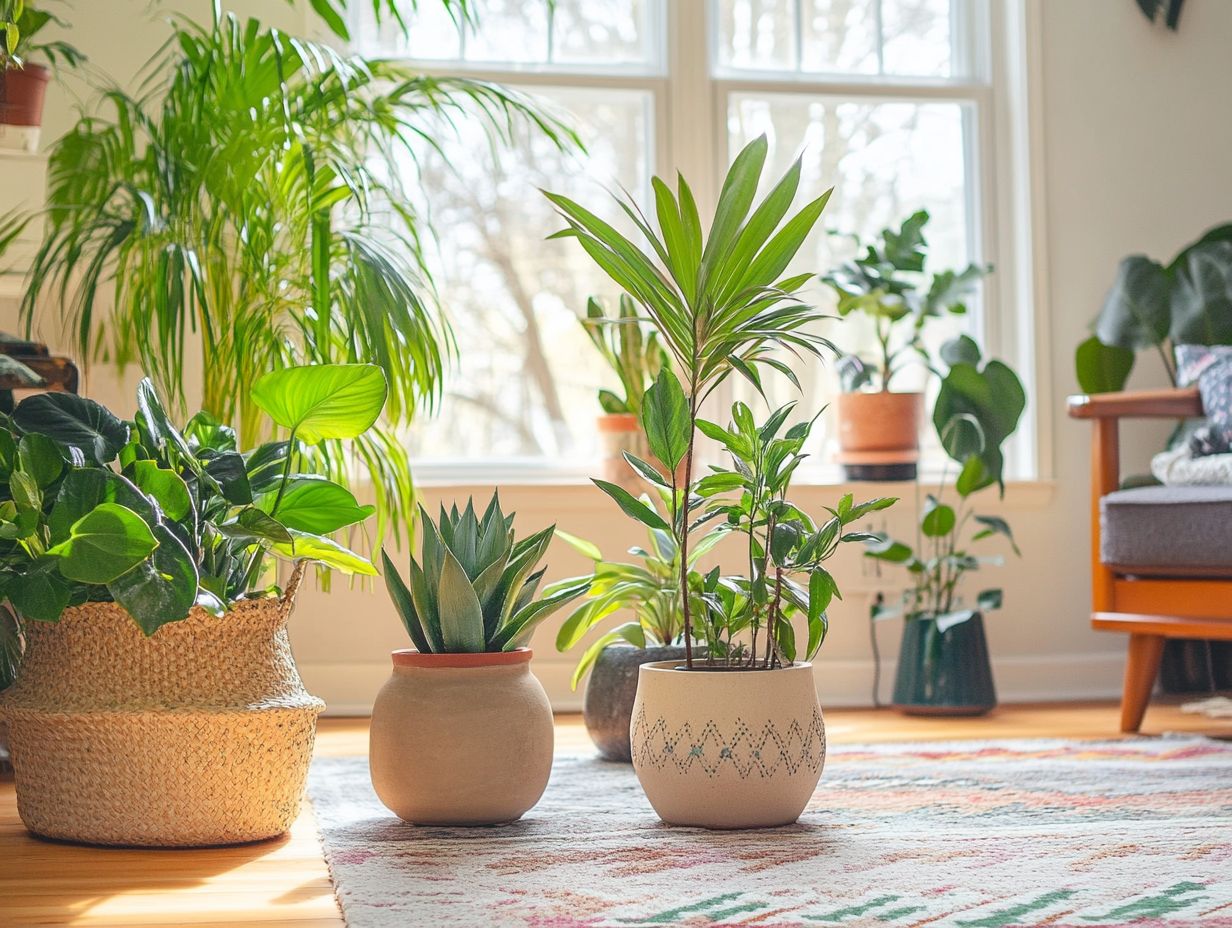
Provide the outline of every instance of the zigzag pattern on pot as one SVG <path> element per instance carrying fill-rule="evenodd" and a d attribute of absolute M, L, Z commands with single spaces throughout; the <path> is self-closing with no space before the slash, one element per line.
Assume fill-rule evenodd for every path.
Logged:
<path fill-rule="evenodd" d="M 738 717 L 730 734 L 724 734 L 714 720 L 708 720 L 697 734 L 688 721 L 672 732 L 663 716 L 649 723 L 643 708 L 639 710 L 632 727 L 632 753 L 634 763 L 660 770 L 673 765 L 682 775 L 696 765 L 711 778 L 730 768 L 743 780 L 757 773 L 764 778 L 774 777 L 781 769 L 791 776 L 801 769 L 817 772 L 823 764 L 826 751 L 825 733 L 821 713 L 815 708 L 807 726 L 794 718 L 784 733 L 770 720 L 757 729 Z"/>

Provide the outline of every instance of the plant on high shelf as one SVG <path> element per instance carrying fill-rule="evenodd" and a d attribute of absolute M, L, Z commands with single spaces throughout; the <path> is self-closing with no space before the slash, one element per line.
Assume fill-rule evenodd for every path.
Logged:
<path fill-rule="evenodd" d="M 628 451 L 642 457 L 648 456 L 638 419 L 645 390 L 661 369 L 670 365 L 670 358 L 655 333 L 640 320 L 633 302 L 627 294 L 620 294 L 617 316 L 609 317 L 595 298 L 588 299 L 586 316 L 581 322 L 591 341 L 618 378 L 623 395 L 602 388 L 597 395 L 604 414 L 598 418 L 598 428 L 604 443 L 602 465 L 604 479 L 615 482 L 625 482 L 627 490 L 636 486 L 624 461 L 623 452 Z"/>
<path fill-rule="evenodd" d="M 716 469 L 706 478 L 695 478 L 696 433 L 702 427 L 718 437 L 720 429 L 698 423 L 701 402 L 735 371 L 761 391 L 763 372 L 772 369 L 799 383 L 783 354 L 819 357 L 829 343 L 815 332 L 821 313 L 797 297 L 812 274 L 792 275 L 787 269 L 822 213 L 829 191 L 788 217 L 801 180 L 799 159 L 755 206 L 769 145 L 764 135 L 739 152 L 726 176 L 708 232 L 704 233 L 692 192 L 682 177 L 675 190 L 653 178 L 654 211 L 621 201 L 648 244 L 650 253 L 565 196 L 546 194 L 568 225 L 557 237 L 574 237 L 598 265 L 635 300 L 643 319 L 658 332 L 680 376 L 665 368 L 644 397 L 641 420 L 657 465 L 628 454 L 626 459 L 662 499 L 667 514 L 609 481 L 594 481 L 633 520 L 670 536 L 677 549 L 684 660 L 644 664 L 640 669 L 631 740 L 634 768 L 656 812 L 667 823 L 751 828 L 795 821 L 818 781 L 824 756 L 824 733 L 810 664 L 794 661 L 794 633 L 787 632 L 792 611 L 799 611 L 819 644 L 824 609 L 833 593 L 819 562 L 841 539 L 842 516 L 835 515 L 817 532 L 802 511 L 786 502 L 786 488 L 801 456 L 799 431 L 778 437 L 787 413 L 781 409 L 751 434 L 742 411 L 730 435 L 739 436 L 734 470 Z M 723 577 L 717 569 L 704 574 L 697 589 L 707 606 L 693 609 L 691 535 L 722 516 L 735 533 L 746 526 L 738 512 L 749 494 L 749 576 Z M 753 747 L 763 736 L 767 743 L 793 743 L 790 765 Z M 809 576 L 806 586 L 786 583 L 792 573 Z M 751 642 L 754 628 L 763 635 L 760 653 Z M 761 518 L 777 513 L 772 535 Z M 692 645 L 695 639 L 706 644 L 704 659 Z M 758 546 L 772 545 L 767 562 Z M 764 489 L 752 495 L 743 481 Z M 760 471 L 749 464 L 761 454 Z"/>
<path fill-rule="evenodd" d="M 63 392 L 27 397 L 0 426 L 0 583 L 5 683 L 17 678 L 0 707 L 11 728 L 20 810 L 30 828 L 41 834 L 100 843 L 186 845 L 247 841 L 283 832 L 289 825 L 302 793 L 320 701 L 304 692 L 289 651 L 285 625 L 305 562 L 348 573 L 375 575 L 372 563 L 330 536 L 357 526 L 373 513 L 342 486 L 301 469 L 313 446 L 324 440 L 352 440 L 376 422 L 386 398 L 386 382 L 378 366 L 357 364 L 289 368 L 265 375 L 253 385 L 254 402 L 286 436 L 241 453 L 232 430 L 203 413 L 178 429 L 149 379 L 140 382 L 135 419 L 125 422 L 92 400 Z M 276 561 L 293 563 L 291 578 L 281 589 L 269 583 Z M 123 811 L 137 800 L 125 791 L 141 782 L 140 808 L 159 812 L 136 817 Z M 238 806 L 232 801 L 255 778 L 269 787 Z M 82 753 L 70 747 L 84 736 L 104 748 Z"/>
<path fill-rule="evenodd" d="M 402 819 L 421 824 L 489 824 L 515 820 L 537 802 L 547 784 L 553 749 L 552 712 L 541 684 L 529 671 L 529 640 L 536 627 L 557 610 L 589 589 L 589 578 L 558 581 L 536 596 L 547 567 L 538 566 L 556 532 L 553 525 L 520 540 L 515 537 L 512 514 L 505 516 L 496 493 L 480 517 L 470 500 L 464 510 L 442 508 L 436 523 L 421 510 L 421 558 L 411 558 L 406 582 L 386 553 L 381 556 L 387 588 L 415 649 L 393 651 L 394 671 L 373 707 L 370 757 L 373 783 L 382 801 Z"/>
<path fill-rule="evenodd" d="M 902 616 L 904 628 L 893 700 L 895 707 L 910 714 L 976 715 L 989 711 L 997 702 L 982 617 L 986 611 L 1001 608 L 1001 589 L 984 589 L 971 600 L 964 595 L 964 579 L 986 564 L 1000 563 L 1000 558 L 981 557 L 970 548 L 973 544 L 1002 535 L 1015 554 L 1019 553 L 1009 525 L 1001 516 L 975 513 L 970 500 L 978 491 L 996 485 L 1004 496 L 1002 444 L 1015 432 L 1026 403 L 1024 389 L 1014 372 L 1001 361 L 990 360 L 981 367 L 980 352 L 974 341 L 965 336 L 948 344 L 944 353 L 954 359 L 943 381 L 934 409 L 933 423 L 944 450 L 959 468 L 953 488 L 954 503 L 947 501 L 949 486 L 944 472 L 936 492 L 928 495 L 921 513 L 916 547 L 879 533 L 866 540 L 866 556 L 905 567 L 912 581 L 897 605 L 875 604 L 870 617 L 875 621 Z M 876 659 L 876 630 L 871 631 Z M 874 700 L 879 685 L 874 679 Z"/>
<path fill-rule="evenodd" d="M 37 150 L 46 86 L 50 77 L 50 68 L 63 64 L 72 68 L 85 60 L 78 50 L 63 40 L 40 41 L 37 36 L 49 25 L 68 25 L 51 12 L 25 0 L 0 0 L 0 102 L 0 148 L 17 148 L 32 151 Z M 32 57 L 42 57 L 48 65 L 36 63 Z"/>
<path fill-rule="evenodd" d="M 647 546 L 631 548 L 629 552 L 641 560 L 640 564 L 605 560 L 595 544 L 558 531 L 557 535 L 595 563 L 588 597 L 562 622 L 556 641 L 558 651 L 569 651 L 613 614 L 627 609 L 634 618 L 604 632 L 589 644 L 576 665 L 571 682 L 574 689 L 589 672 L 583 707 L 584 719 L 589 735 L 605 760 L 631 761 L 630 730 L 638 670 L 642 663 L 684 658 L 682 602 L 680 592 L 679 546 L 668 530 L 647 527 Z M 701 595 L 702 578 L 694 566 L 722 537 L 713 532 L 691 548 L 688 581 L 695 611 L 706 607 Z M 659 515 L 663 512 L 650 502 Z"/>
<path fill-rule="evenodd" d="M 183 405 L 191 354 L 200 351 L 204 410 L 236 429 L 242 448 L 252 448 L 268 434 L 250 385 L 266 370 L 293 364 L 370 360 L 381 367 L 390 386 L 385 418 L 345 449 L 330 438 L 312 450 L 313 469 L 341 482 L 355 469 L 372 476 L 378 513 L 377 534 L 399 529 L 415 512 L 408 449 L 401 432 L 417 410 L 435 404 L 452 341 L 433 297 L 432 280 L 421 245 L 432 232 L 407 189 L 416 148 L 463 119 L 478 119 L 500 140 L 525 124 L 564 147 L 576 143 L 575 135 L 519 93 L 489 82 L 434 76 L 395 60 L 349 55 L 222 12 L 215 2 L 212 22 L 202 27 L 180 17 L 168 20 L 170 36 L 147 70 L 149 93 L 106 88 L 98 105 L 52 147 L 44 239 L 31 267 L 22 308 L 28 326 L 52 298 L 82 357 L 96 356 L 116 365 L 139 362 L 174 409 Z M 313 0 L 313 8 L 335 32 L 345 33 L 342 0 Z M 448 4 L 458 17 L 468 17 L 474 4 L 455 0 Z M 378 2 L 374 7 L 399 22 L 395 3 Z"/>
<path fill-rule="evenodd" d="M 852 479 L 910 479 L 915 477 L 922 393 L 891 391 L 895 381 L 915 361 L 934 368 L 922 337 L 929 321 L 948 315 L 965 315 L 966 301 L 992 268 L 971 264 L 961 271 L 948 270 L 930 274 L 926 267 L 928 253 L 924 231 L 929 219 L 928 211 L 920 210 L 908 217 L 898 230 L 883 229 L 879 239 L 861 246 L 862 254 L 821 277 L 838 295 L 837 311 L 842 318 L 858 312 L 868 317 L 873 326 L 878 350 L 875 358 L 863 358 L 851 352 L 837 362 L 842 390 L 837 402 L 840 459 Z"/>

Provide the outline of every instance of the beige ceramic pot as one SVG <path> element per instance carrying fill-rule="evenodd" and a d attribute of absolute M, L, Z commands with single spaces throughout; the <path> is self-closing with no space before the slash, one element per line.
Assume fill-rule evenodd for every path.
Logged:
<path fill-rule="evenodd" d="M 782 826 L 796 821 L 805 808 L 819 780 L 824 762 L 826 745 L 823 720 L 809 662 L 774 670 L 735 671 L 712 669 L 683 670 L 678 660 L 641 665 L 631 731 L 632 763 L 655 813 L 667 824 L 722 829 L 740 829 Z"/>
<path fill-rule="evenodd" d="M 510 652 L 467 654 L 423 654 L 410 650 L 393 651 L 393 671 L 374 703 L 370 732 L 370 766 L 373 785 L 381 801 L 403 820 L 420 825 L 486 825 L 515 821 L 536 804 L 546 788 L 552 764 L 554 733 L 551 707 L 542 685 L 530 672 L 531 651 L 525 648 Z"/>
<path fill-rule="evenodd" d="M 28 622 L 26 652 L 17 682 L 0 698 L 0 715 L 9 724 L 19 815 L 31 831 L 50 837 L 91 843 L 150 846 L 198 846 L 247 842 L 283 834 L 298 815 L 311 758 L 317 718 L 325 704 L 306 693 L 291 655 L 286 625 L 293 601 L 290 596 L 240 602 L 221 618 L 194 607 L 187 619 L 165 625 L 147 639 L 119 604 L 93 603 L 67 609 L 57 623 Z"/>

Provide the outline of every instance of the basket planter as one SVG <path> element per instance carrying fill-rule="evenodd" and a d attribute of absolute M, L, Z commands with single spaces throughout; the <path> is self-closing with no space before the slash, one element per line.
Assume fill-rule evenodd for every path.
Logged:
<path fill-rule="evenodd" d="M 393 673 L 378 695 L 373 708 L 370 733 L 370 768 L 373 785 L 380 800 L 402 820 L 421 825 L 487 825 L 515 821 L 536 804 L 546 788 L 552 765 L 554 731 L 551 707 L 542 685 L 530 671 L 531 650 L 525 648 L 505 653 L 422 654 L 412 650 L 393 651 Z"/>
<path fill-rule="evenodd" d="M 196 607 L 187 619 L 164 626 L 147 639 L 122 607 L 111 603 L 86 604 L 66 610 L 58 623 L 29 622 L 26 654 L 17 683 L 0 699 L 0 712 L 9 725 L 19 814 L 30 831 L 49 837 L 97 844 L 151 846 L 202 846 L 249 842 L 283 834 L 298 815 L 314 741 L 316 720 L 325 703 L 306 693 L 291 655 L 286 623 L 293 604 L 290 596 L 241 602 L 219 619 Z"/>
<path fill-rule="evenodd" d="M 996 695 L 982 616 L 978 613 L 971 618 L 940 632 L 932 618 L 914 619 L 905 621 L 893 696 L 893 706 L 908 715 L 946 716 L 973 716 L 985 714 L 996 707 Z"/>
<path fill-rule="evenodd" d="M 685 657 L 684 646 L 640 648 L 614 644 L 601 651 L 590 673 L 586 688 L 583 707 L 584 720 L 589 735 L 603 759 L 626 763 L 631 762 L 630 731 L 640 666 L 650 662 L 679 661 Z"/>
<path fill-rule="evenodd" d="M 641 665 L 631 733 L 633 765 L 644 791 L 659 817 L 668 824 L 723 829 L 775 827 L 795 822 L 806 807 L 821 776 L 826 748 L 824 725 L 809 662 L 773 670 L 680 669 L 679 660 Z"/>
<path fill-rule="evenodd" d="M 836 403 L 840 451 L 837 459 L 844 467 L 847 477 L 854 480 L 910 480 L 915 478 L 919 453 L 919 434 L 923 405 L 922 393 L 878 392 L 839 393 Z"/>
<path fill-rule="evenodd" d="M 0 149 L 26 151 L 33 152 L 37 150 L 42 119 L 45 94 L 50 75 L 49 69 L 41 65 L 28 63 L 22 68 L 0 69 Z"/>

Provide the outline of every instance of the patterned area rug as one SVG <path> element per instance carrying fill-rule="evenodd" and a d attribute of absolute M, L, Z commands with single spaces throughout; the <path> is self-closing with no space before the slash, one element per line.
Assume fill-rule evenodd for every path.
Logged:
<path fill-rule="evenodd" d="M 644 925 L 743 925 L 773 928 L 886 926 L 1136 926 L 1140 928 L 1232 927 L 1232 744 L 1189 738 L 1106 742 L 1024 741 L 834 747 L 817 792 L 799 825 L 737 834 L 666 827 L 655 818 L 630 767 L 581 757 L 558 757 L 545 798 L 521 823 L 476 829 L 416 828 L 394 819 L 375 799 L 363 758 L 321 758 L 312 769 L 310 791 L 343 913 L 350 928 L 420 926 L 482 928 L 626 928 Z"/>

